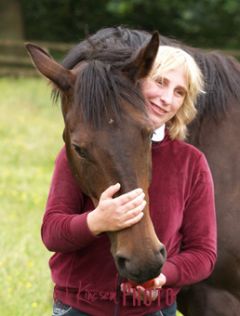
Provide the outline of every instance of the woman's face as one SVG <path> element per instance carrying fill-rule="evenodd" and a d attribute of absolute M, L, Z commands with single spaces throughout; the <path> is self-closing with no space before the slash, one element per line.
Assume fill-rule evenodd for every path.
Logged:
<path fill-rule="evenodd" d="M 187 81 L 185 73 L 183 68 L 179 66 L 179 68 L 166 72 L 159 80 L 155 81 L 150 78 L 144 79 L 142 83 L 142 91 L 144 96 L 146 100 L 146 104 L 148 109 L 150 118 L 155 128 L 157 128 L 161 126 L 172 118 L 177 112 L 182 105 L 186 96 L 187 92 Z"/>

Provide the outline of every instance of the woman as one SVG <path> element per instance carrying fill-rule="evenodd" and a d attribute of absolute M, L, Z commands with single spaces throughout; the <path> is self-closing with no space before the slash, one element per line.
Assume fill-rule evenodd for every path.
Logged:
<path fill-rule="evenodd" d="M 162 46 L 159 50 L 155 63 L 150 76 L 141 82 L 142 89 L 149 112 L 149 116 L 156 130 L 153 136 L 152 153 L 153 168 L 151 185 L 149 189 L 149 194 L 151 215 L 156 233 L 167 249 L 168 257 L 159 277 L 154 280 L 153 288 L 157 290 L 148 292 L 141 285 L 131 289 L 127 283 L 122 283 L 122 297 L 119 308 L 119 315 L 157 315 L 172 316 L 176 315 L 176 296 L 182 286 L 197 282 L 209 276 L 213 268 L 216 258 L 216 227 L 212 178 L 205 158 L 202 153 L 192 146 L 181 141 L 186 137 L 186 125 L 192 121 L 196 113 L 194 105 L 198 94 L 202 91 L 202 83 L 201 72 L 192 57 L 180 49 Z M 112 315 L 115 309 L 116 297 L 111 291 L 99 293 L 94 292 L 95 284 L 82 284 L 81 280 L 86 271 L 80 270 L 74 277 L 79 280 L 79 288 L 74 290 L 69 282 L 71 276 L 71 266 L 69 258 L 74 258 L 75 253 L 67 250 L 60 254 L 57 245 L 61 238 L 66 238 L 71 241 L 75 232 L 69 227 L 63 227 L 56 229 L 53 218 L 56 194 L 66 208 L 66 214 L 73 216 L 74 211 L 80 209 L 80 213 L 86 212 L 84 206 L 78 204 L 78 197 L 81 193 L 68 165 L 65 150 L 62 150 L 57 159 L 54 174 L 42 227 L 42 237 L 46 246 L 57 253 L 49 260 L 53 278 L 56 284 L 54 294 L 55 301 L 53 315 Z M 115 274 L 114 265 L 110 265 L 107 272 L 101 268 L 108 264 L 111 256 L 102 256 L 99 269 L 99 262 L 92 262 L 92 251 L 98 251 L 94 246 L 101 233 L 127 227 L 133 225 L 142 219 L 144 206 L 146 202 L 140 188 L 115 198 L 113 196 L 120 188 L 120 184 L 115 184 L 103 192 L 96 208 L 87 215 L 83 221 L 79 221 L 78 229 L 84 231 L 84 238 L 91 240 L 91 246 L 89 252 L 85 251 L 83 259 L 85 269 L 90 265 L 96 266 L 96 283 L 99 287 L 107 279 L 111 278 L 113 283 Z M 60 178 L 64 173 L 65 180 L 69 185 L 69 190 L 61 190 L 61 183 Z M 109 249 L 101 249 L 105 254 L 109 253 Z"/>

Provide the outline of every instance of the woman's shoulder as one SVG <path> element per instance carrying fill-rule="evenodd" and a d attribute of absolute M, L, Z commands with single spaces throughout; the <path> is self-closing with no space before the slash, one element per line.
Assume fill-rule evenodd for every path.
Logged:
<path fill-rule="evenodd" d="M 191 144 L 186 141 L 179 140 L 175 140 L 176 151 L 177 151 L 180 156 L 181 154 L 186 158 L 184 159 L 189 159 L 192 163 L 194 162 L 200 164 L 205 164 L 207 163 L 205 155 L 201 150 L 192 144 Z"/>
<path fill-rule="evenodd" d="M 193 145 L 187 142 L 188 141 L 178 140 L 173 140 L 172 142 L 174 147 L 175 145 L 178 149 L 180 152 L 180 150 L 185 152 L 187 154 L 195 156 L 197 158 L 199 158 L 204 155 L 202 151 Z"/>
<path fill-rule="evenodd" d="M 67 151 L 65 146 L 63 146 L 60 150 L 56 157 L 55 162 L 55 170 L 63 172 L 67 175 L 70 176 L 72 176 L 72 169 L 68 160 L 67 155 Z"/>
<path fill-rule="evenodd" d="M 184 155 L 185 157 L 189 157 L 191 156 L 193 158 L 198 159 L 203 156 L 204 156 L 203 152 L 201 152 L 198 148 L 184 140 L 175 139 L 171 139 L 168 133 L 167 132 L 162 142 L 157 145 L 156 148 L 157 149 L 161 151 L 164 148 L 169 151 L 178 155 Z"/>
<path fill-rule="evenodd" d="M 55 164 L 64 163 L 68 164 L 67 155 L 66 148 L 64 145 L 59 151 L 57 155 L 55 160 Z"/>
<path fill-rule="evenodd" d="M 196 171 L 201 172 L 205 172 L 209 173 L 210 171 L 208 162 L 206 157 L 204 153 L 199 149 L 193 145 L 184 141 L 179 140 L 175 140 L 174 142 L 173 140 L 173 146 L 177 146 L 175 152 L 179 153 L 177 154 L 182 157 L 182 161 L 184 160 L 190 167 Z"/>

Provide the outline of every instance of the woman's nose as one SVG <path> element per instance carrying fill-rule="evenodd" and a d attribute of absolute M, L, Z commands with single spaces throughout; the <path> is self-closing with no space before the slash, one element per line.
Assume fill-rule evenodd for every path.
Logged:
<path fill-rule="evenodd" d="M 162 101 L 165 105 L 172 104 L 173 98 L 173 91 L 171 89 L 167 88 L 163 90 L 161 95 L 161 99 Z"/>

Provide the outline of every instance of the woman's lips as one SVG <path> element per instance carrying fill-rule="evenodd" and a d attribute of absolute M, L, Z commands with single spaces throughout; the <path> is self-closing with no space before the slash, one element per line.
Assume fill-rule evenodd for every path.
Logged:
<path fill-rule="evenodd" d="M 155 104 L 151 102 L 149 102 L 149 108 L 150 112 L 151 112 L 156 115 L 163 115 L 169 112 L 161 108 Z"/>

